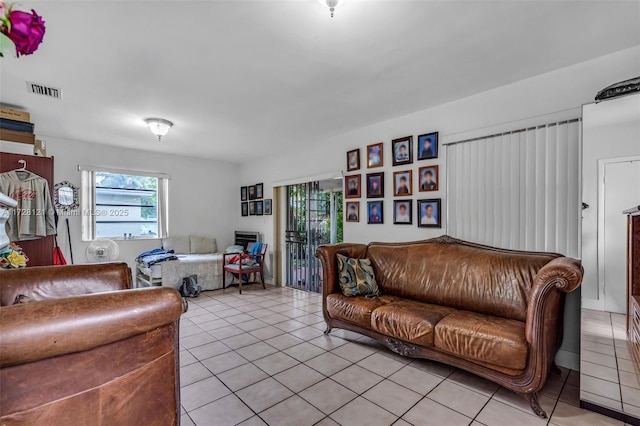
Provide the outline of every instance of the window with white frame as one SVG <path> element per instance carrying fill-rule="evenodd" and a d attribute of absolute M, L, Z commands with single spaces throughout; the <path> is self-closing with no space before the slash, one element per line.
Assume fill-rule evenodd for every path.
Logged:
<path fill-rule="evenodd" d="M 154 173 L 81 166 L 82 178 L 82 240 L 89 241 L 99 238 L 134 239 L 152 239 L 167 237 L 168 187 L 169 175 Z"/>

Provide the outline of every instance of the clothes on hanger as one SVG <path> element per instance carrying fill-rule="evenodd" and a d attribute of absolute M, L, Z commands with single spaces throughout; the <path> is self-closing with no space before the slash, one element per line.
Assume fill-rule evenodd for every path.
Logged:
<path fill-rule="evenodd" d="M 12 210 L 6 224 L 6 232 L 12 242 L 39 238 L 56 234 L 55 228 L 54 209 L 47 180 L 27 170 L 19 169 L 0 174 L 0 192 L 1 192 L 18 201 L 17 207 Z"/>

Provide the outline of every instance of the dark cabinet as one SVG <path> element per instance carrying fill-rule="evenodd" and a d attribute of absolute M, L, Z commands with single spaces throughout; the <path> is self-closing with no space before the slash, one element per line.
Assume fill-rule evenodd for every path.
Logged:
<path fill-rule="evenodd" d="M 627 310 L 627 334 L 629 347 L 635 362 L 636 367 L 640 372 L 640 206 L 622 212 L 628 216 L 628 226 L 627 261 L 628 265 L 627 276 L 628 301 Z"/>
<path fill-rule="evenodd" d="M 27 170 L 44 178 L 48 181 L 50 193 L 53 201 L 53 185 L 54 161 L 53 157 L 44 157 L 0 152 L 0 172 L 7 172 L 22 167 L 18 160 L 25 160 Z M 29 258 L 28 266 L 38 266 L 53 265 L 54 239 L 53 235 L 37 239 L 21 241 L 15 243 L 22 247 L 24 252 Z"/>

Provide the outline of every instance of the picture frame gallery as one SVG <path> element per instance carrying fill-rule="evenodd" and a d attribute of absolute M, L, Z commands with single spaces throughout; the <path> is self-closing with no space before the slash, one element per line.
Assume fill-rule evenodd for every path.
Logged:
<path fill-rule="evenodd" d="M 415 224 L 422 228 L 441 228 L 443 217 L 441 198 L 435 198 L 415 200 L 411 198 L 414 194 L 429 192 L 436 196 L 441 187 L 438 163 L 427 161 L 437 160 L 439 155 L 439 131 L 393 138 L 389 145 L 393 167 L 406 166 L 404 170 L 393 171 L 391 185 L 394 197 L 392 210 L 386 213 L 393 215 L 393 223 L 399 225 Z M 368 224 L 384 224 L 383 212 L 385 193 L 385 171 L 364 174 L 349 174 L 344 176 L 345 222 L 360 222 L 360 201 L 352 200 L 364 197 L 371 200 L 366 202 L 366 208 L 361 213 L 366 216 Z M 366 169 L 384 168 L 385 141 L 367 145 L 363 153 L 366 157 Z M 359 171 L 364 166 L 361 162 L 361 148 L 346 151 L 347 172 Z M 426 161 L 413 169 L 414 160 L 419 162 Z"/>
<path fill-rule="evenodd" d="M 264 183 L 259 183 L 254 185 L 240 187 L 241 213 L 242 217 L 258 215 L 272 215 L 272 199 L 264 199 Z"/>

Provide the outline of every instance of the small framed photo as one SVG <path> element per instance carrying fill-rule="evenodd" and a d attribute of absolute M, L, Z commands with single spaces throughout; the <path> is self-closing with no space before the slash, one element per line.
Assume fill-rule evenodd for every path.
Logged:
<path fill-rule="evenodd" d="M 253 185 L 248 187 L 248 198 L 249 200 L 253 200 L 256 199 L 256 189 L 255 185 Z"/>
<path fill-rule="evenodd" d="M 367 174 L 367 198 L 384 198 L 384 173 L 383 172 L 379 173 L 373 173 Z"/>
<path fill-rule="evenodd" d="M 434 132 L 432 133 L 424 134 L 418 136 L 418 160 L 434 159 L 438 157 L 438 132 Z"/>
<path fill-rule="evenodd" d="M 412 184 L 413 180 L 412 175 L 412 170 L 405 170 L 407 171 L 394 172 L 394 196 L 408 196 L 412 195 Z"/>
<path fill-rule="evenodd" d="M 413 143 L 413 136 L 409 136 L 397 139 L 394 139 L 392 142 L 393 166 L 404 165 L 413 163 L 413 153 L 412 149 Z"/>
<path fill-rule="evenodd" d="M 418 227 L 431 228 L 441 228 L 442 211 L 441 210 L 441 199 L 426 199 L 424 200 L 417 200 L 417 206 L 419 218 L 418 219 Z"/>
<path fill-rule="evenodd" d="M 264 215 L 272 215 L 272 199 L 265 199 L 264 202 Z"/>
<path fill-rule="evenodd" d="M 383 166 L 383 142 L 373 144 L 367 146 L 367 168 L 374 168 Z"/>
<path fill-rule="evenodd" d="M 241 190 L 241 201 L 247 201 L 248 197 L 248 193 L 247 188 L 248 187 L 244 186 L 240 188 Z"/>
<path fill-rule="evenodd" d="M 263 206 L 263 202 L 262 200 L 260 201 L 256 201 L 255 204 L 255 214 L 258 215 L 263 215 L 264 213 Z"/>
<path fill-rule="evenodd" d="M 262 199 L 263 197 L 263 183 L 260 183 L 255 185 L 255 198 L 258 199 Z"/>
<path fill-rule="evenodd" d="M 412 200 L 394 200 L 394 224 L 405 224 L 412 225 Z"/>
<path fill-rule="evenodd" d="M 248 202 L 242 202 L 241 205 L 241 216 L 247 216 L 249 215 L 248 206 Z"/>
<path fill-rule="evenodd" d="M 438 165 L 434 165 L 432 166 L 427 166 L 419 168 L 419 192 L 438 191 L 438 183 L 439 179 L 438 172 Z"/>
<path fill-rule="evenodd" d="M 376 201 L 368 202 L 367 205 L 368 215 L 368 219 L 367 224 L 383 224 L 383 200 L 378 200 L 380 201 Z"/>
<path fill-rule="evenodd" d="M 254 201 L 250 201 L 248 207 L 250 217 L 251 216 L 256 215 L 256 202 Z"/>
<path fill-rule="evenodd" d="M 360 149 L 353 149 L 355 150 L 348 151 L 347 154 L 347 171 L 355 171 L 360 169 Z"/>
<path fill-rule="evenodd" d="M 347 202 L 346 205 L 346 221 L 349 222 L 359 222 L 359 218 L 360 202 Z"/>
<path fill-rule="evenodd" d="M 353 175 L 345 176 L 344 183 L 345 181 L 345 188 L 344 192 L 345 194 L 345 198 L 361 198 L 361 175 Z"/>

